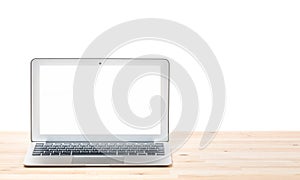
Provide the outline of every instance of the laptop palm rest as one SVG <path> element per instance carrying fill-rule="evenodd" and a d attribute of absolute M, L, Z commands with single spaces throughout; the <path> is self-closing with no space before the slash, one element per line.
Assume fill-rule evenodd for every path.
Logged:
<path fill-rule="evenodd" d="M 124 164 L 124 157 L 73 157 L 72 160 L 72 164 Z"/>

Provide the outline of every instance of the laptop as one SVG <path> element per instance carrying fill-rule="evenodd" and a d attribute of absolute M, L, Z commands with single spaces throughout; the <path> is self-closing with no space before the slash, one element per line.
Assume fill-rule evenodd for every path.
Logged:
<path fill-rule="evenodd" d="M 76 59 L 68 58 L 52 59 L 39 58 L 31 60 L 31 142 L 24 160 L 24 166 L 28 167 L 37 166 L 170 166 L 172 162 L 169 144 L 169 62 L 165 59 L 148 59 L 102 58 Z"/>

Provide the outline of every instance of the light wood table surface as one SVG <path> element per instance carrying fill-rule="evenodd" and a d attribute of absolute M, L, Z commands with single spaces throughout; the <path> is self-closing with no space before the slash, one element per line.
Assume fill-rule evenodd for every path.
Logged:
<path fill-rule="evenodd" d="M 29 144 L 29 134 L 22 132 L 0 132 L 0 179 L 70 179 L 74 180 L 99 179 L 193 179 L 228 179 L 232 180 L 239 179 L 281 179 L 285 180 L 294 179 L 300 179 L 300 132 L 219 132 L 214 140 L 207 148 L 200 150 L 199 145 L 201 133 L 194 133 L 188 142 L 178 151 L 173 154 L 173 165 L 170 167 L 123 167 L 78 167 L 72 168 L 68 167 L 58 168 L 25 168 L 22 163 Z"/>

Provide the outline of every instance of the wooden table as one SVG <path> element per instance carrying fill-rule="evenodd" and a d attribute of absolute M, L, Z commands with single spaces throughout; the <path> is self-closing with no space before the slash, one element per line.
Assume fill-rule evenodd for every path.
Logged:
<path fill-rule="evenodd" d="M 156 167 L 135 167 L 131 168 L 125 167 L 96 167 L 92 168 L 82 167 L 71 168 L 67 167 L 63 168 L 27 168 L 23 167 L 23 159 L 29 143 L 29 137 L 28 133 L 18 132 L 0 132 L 0 179 L 73 179 L 152 179 L 178 179 L 227 179 L 282 179 L 286 180 L 293 179 L 300 179 L 300 132 L 219 132 L 213 142 L 206 149 L 200 150 L 199 145 L 201 133 L 194 133 L 190 140 L 178 151 L 173 154 L 173 166 L 160 168 Z"/>

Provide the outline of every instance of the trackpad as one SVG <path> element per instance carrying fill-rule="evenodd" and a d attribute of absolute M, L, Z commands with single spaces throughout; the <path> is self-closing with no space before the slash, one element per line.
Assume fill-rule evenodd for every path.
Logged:
<path fill-rule="evenodd" d="M 88 164 L 86 165 L 91 164 L 124 164 L 124 157 L 73 157 L 72 160 L 72 164 Z"/>

